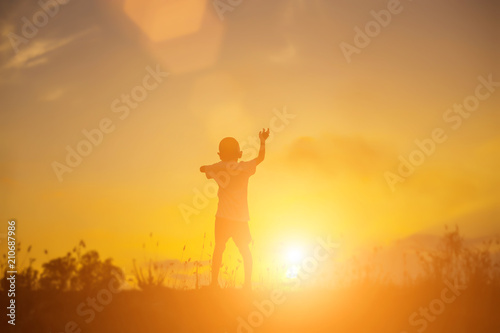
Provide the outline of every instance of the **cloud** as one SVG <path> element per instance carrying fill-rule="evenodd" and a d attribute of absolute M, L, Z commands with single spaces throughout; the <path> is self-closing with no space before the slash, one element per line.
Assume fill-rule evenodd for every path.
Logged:
<path fill-rule="evenodd" d="M 362 263 L 367 263 L 374 264 L 382 268 L 394 281 L 401 282 L 403 278 L 403 271 L 405 266 L 410 276 L 414 277 L 422 272 L 418 257 L 418 253 L 424 253 L 430 251 L 435 251 L 439 249 L 445 233 L 455 230 L 455 225 L 458 226 L 460 234 L 463 238 L 465 247 L 473 249 L 484 249 L 487 242 L 492 241 L 489 251 L 494 260 L 500 259 L 500 226 L 497 222 L 500 215 L 500 209 L 493 207 L 492 208 L 479 211 L 475 213 L 452 220 L 445 221 L 439 226 L 426 231 L 419 232 L 396 240 L 386 247 L 376 247 L 376 257 L 372 251 L 365 249 L 361 250 L 357 255 Z M 449 227 L 446 231 L 443 227 L 446 223 Z"/>
<path fill-rule="evenodd" d="M 57 100 L 58 99 L 64 94 L 64 90 L 62 88 L 58 88 L 53 90 L 52 90 L 41 97 L 41 100 L 46 101 L 48 102 Z"/>
<path fill-rule="evenodd" d="M 3 187 L 4 185 L 6 189 L 8 187 L 19 186 L 20 184 L 20 182 L 11 177 L 4 177 L 0 178 L 0 185 L 1 183 Z"/>
<path fill-rule="evenodd" d="M 397 184 L 399 203 L 410 208 L 410 204 L 418 202 L 432 205 L 441 205 L 443 210 L 455 210 L 460 206 L 462 212 L 473 210 L 488 204 L 497 198 L 499 193 L 498 186 L 499 178 L 496 172 L 498 164 L 499 139 L 495 138 L 478 147 L 472 149 L 474 164 L 469 167 L 461 155 L 453 155 L 447 158 L 439 158 L 444 153 L 438 152 L 422 165 L 415 168 L 415 173 L 406 178 L 403 183 Z M 348 136 L 336 134 L 325 134 L 314 137 L 301 137 L 292 142 L 285 152 L 284 162 L 295 174 L 299 173 L 306 177 L 310 174 L 313 178 L 321 174 L 323 179 L 330 179 L 336 182 L 341 181 L 351 185 L 361 185 L 356 187 L 357 191 L 371 193 L 367 186 L 369 182 L 380 187 L 383 191 L 389 193 L 389 188 L 383 175 L 388 171 L 397 172 L 399 154 L 396 146 L 359 136 Z"/>
<path fill-rule="evenodd" d="M 5 36 L 9 33 L 14 30 L 14 26 L 13 25 L 6 22 L 0 22 L 0 34 L 3 38 L 0 38 L 0 53 L 4 53 L 3 52 L 12 50 L 12 46 L 9 39 Z"/>
<path fill-rule="evenodd" d="M 500 209 L 498 203 L 475 210 L 469 213 L 458 216 L 454 218 L 450 218 L 442 222 L 442 225 L 454 226 L 458 226 L 465 235 L 469 237 L 474 238 L 478 241 L 490 235 L 500 235 L 500 213 Z M 430 230 L 436 232 L 435 228 Z"/>
<path fill-rule="evenodd" d="M 0 1 L 0 54 L 2 57 L 1 61 L 3 62 L 4 58 L 8 54 L 14 53 L 11 42 L 8 36 L 9 33 L 16 33 L 16 28 L 22 25 L 22 17 L 32 17 L 33 13 L 40 9 L 36 1 L 22 0 L 17 1 Z"/>
<path fill-rule="evenodd" d="M 287 42 L 285 47 L 277 52 L 272 53 L 268 57 L 269 61 L 276 63 L 287 64 L 292 63 L 293 61 L 296 57 L 297 53 L 297 49 L 295 45 L 291 41 L 287 39 Z"/>
<path fill-rule="evenodd" d="M 320 138 L 306 137 L 299 138 L 291 144 L 287 153 L 287 159 L 290 165 L 302 166 L 309 166 L 318 170 L 322 170 L 330 175 L 347 174 L 366 177 L 379 177 L 386 166 L 390 164 L 391 160 L 391 156 L 383 145 L 376 142 L 371 142 L 361 137 L 353 137 L 329 134 L 318 137 Z"/>
<path fill-rule="evenodd" d="M 53 52 L 63 47 L 84 36 L 97 30 L 95 26 L 68 37 L 57 39 L 36 39 L 28 42 L 28 44 L 21 48 L 19 52 L 12 57 L 5 65 L 3 69 L 5 70 L 10 69 L 19 69 L 33 67 L 46 63 L 48 59 L 47 55 L 51 52 Z"/>

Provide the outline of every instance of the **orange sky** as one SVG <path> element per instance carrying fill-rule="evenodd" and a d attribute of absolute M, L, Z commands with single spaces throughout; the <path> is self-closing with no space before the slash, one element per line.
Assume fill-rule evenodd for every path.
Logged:
<path fill-rule="evenodd" d="M 179 210 L 179 204 L 191 205 L 195 190 L 202 190 L 208 182 L 198 170 L 200 165 L 217 162 L 217 144 L 222 137 L 233 136 L 242 142 L 256 136 L 260 128 L 276 125 L 276 113 L 285 110 L 294 116 L 269 143 L 266 158 L 249 185 L 249 199 L 255 258 L 280 261 L 288 247 L 309 247 L 320 234 L 340 239 L 347 253 L 377 244 L 386 246 L 417 233 L 441 233 L 444 224 L 458 223 L 469 237 L 480 237 L 499 233 L 500 164 L 499 91 L 493 91 L 455 131 L 442 117 L 447 110 L 474 93 L 480 76 L 500 82 L 498 26 L 493 1 L 401 1 L 402 11 L 347 63 L 340 46 L 342 42 L 354 45 L 355 27 L 363 27 L 374 18 L 369 11 L 386 9 L 388 1 L 329 1 L 309 0 L 245 1 L 220 19 L 212 3 L 204 0 L 130 1 L 74 1 L 62 6 L 34 36 L 12 48 L 12 33 L 22 37 L 23 16 L 30 20 L 40 9 L 36 2 L 1 3 L 0 78 L 1 220 L 17 218 L 20 242 L 33 245 L 33 256 L 44 260 L 43 250 L 48 248 L 50 257 L 64 254 L 82 239 L 105 256 L 111 256 L 124 268 L 143 256 L 142 246 L 151 231 L 160 243 L 157 259 L 178 258 L 185 243 L 188 256 L 199 257 L 204 231 L 211 240 L 217 199 L 213 198 L 187 224 Z M 448 137 L 404 183 L 398 183 L 392 192 L 383 175 L 397 170 L 399 154 L 406 158 L 417 148 L 414 141 L 429 138 L 434 128 L 442 128 Z M 52 163 L 65 163 L 67 145 L 75 149 L 85 137 L 82 131 L 98 128 L 105 118 L 112 129 L 81 163 L 59 181 Z M 170 75 L 146 81 L 153 86 L 143 101 L 125 111 L 122 96 L 144 85 L 144 77 L 157 68 Z"/>

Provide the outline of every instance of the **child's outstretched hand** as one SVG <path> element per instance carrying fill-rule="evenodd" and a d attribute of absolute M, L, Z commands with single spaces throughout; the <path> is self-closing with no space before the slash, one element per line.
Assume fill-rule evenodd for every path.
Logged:
<path fill-rule="evenodd" d="M 269 136 L 269 129 L 268 127 L 267 132 L 263 127 L 262 131 L 259 132 L 259 137 L 261 142 L 265 142 L 266 140 Z"/>

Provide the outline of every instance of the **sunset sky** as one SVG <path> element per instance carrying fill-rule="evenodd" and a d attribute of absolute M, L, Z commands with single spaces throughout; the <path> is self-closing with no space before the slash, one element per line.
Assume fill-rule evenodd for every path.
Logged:
<path fill-rule="evenodd" d="M 340 45 L 355 45 L 355 29 L 375 20 L 371 11 L 387 10 L 389 1 L 308 0 L 244 0 L 232 10 L 219 13 L 210 0 L 177 0 L 69 1 L 29 38 L 23 37 L 23 27 L 41 8 L 36 1 L 2 1 L 0 5 L 0 140 L 1 220 L 17 219 L 19 241 L 33 246 L 32 254 L 41 262 L 66 253 L 81 239 L 105 257 L 112 257 L 119 266 L 129 268 L 133 258 L 179 259 L 185 244 L 187 257 L 199 258 L 204 232 L 211 241 L 217 201 L 214 197 L 186 221 L 179 207 L 193 206 L 193 198 L 210 183 L 199 171 L 199 166 L 217 162 L 218 142 L 229 135 L 242 142 L 256 137 L 262 127 L 279 126 L 267 146 L 266 158 L 249 182 L 250 225 L 254 239 L 253 252 L 257 261 L 284 260 L 287 249 L 312 247 L 318 236 L 341 240 L 343 250 L 348 254 L 377 245 L 395 248 L 414 234 L 441 235 L 444 225 L 458 224 L 467 237 L 478 238 L 500 234 L 500 86 L 477 88 L 484 79 L 500 83 L 498 4 L 493 0 L 400 1 L 400 9 L 370 42 L 347 60 Z M 407 159 L 417 147 L 415 141 L 431 138 L 434 128 L 441 128 L 446 138 L 403 183 L 397 183 L 392 190 L 385 178 L 386 172 L 397 173 L 400 155 Z M 103 120 L 112 129 L 72 171 L 64 173 L 59 181 L 53 162 L 67 165 L 67 145 L 73 149 L 86 138 L 82 131 L 98 129 Z M 455 130 L 443 115 L 479 90 L 489 96 Z M 127 107 L 121 96 L 145 90 L 147 95 L 133 107 Z M 151 232 L 160 245 L 156 251 L 144 254 L 142 246 Z M 157 70 L 164 73 L 146 80 L 151 89 L 143 90 L 144 77 Z M 285 112 L 290 116 L 285 122 L 274 119 Z"/>

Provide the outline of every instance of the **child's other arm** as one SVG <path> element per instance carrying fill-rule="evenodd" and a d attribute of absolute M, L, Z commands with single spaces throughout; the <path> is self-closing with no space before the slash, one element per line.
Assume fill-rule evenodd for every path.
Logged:
<path fill-rule="evenodd" d="M 264 160 L 265 156 L 265 142 L 266 140 L 269 136 L 269 129 L 267 129 L 267 132 L 264 128 L 259 134 L 260 144 L 260 148 L 259 153 L 256 159 L 256 163 L 259 164 Z"/>
<path fill-rule="evenodd" d="M 200 172 L 205 173 L 206 178 L 209 179 L 214 178 L 211 176 L 211 172 L 209 172 L 207 167 L 209 167 L 205 165 L 200 167 Z"/>

